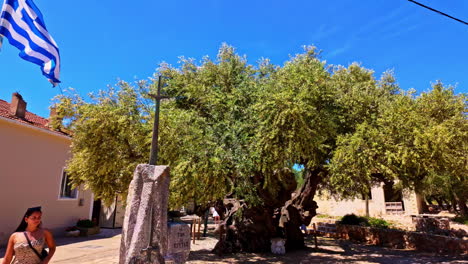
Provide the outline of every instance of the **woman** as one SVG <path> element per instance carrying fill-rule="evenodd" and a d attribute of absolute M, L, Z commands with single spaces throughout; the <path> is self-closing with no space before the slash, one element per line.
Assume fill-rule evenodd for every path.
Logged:
<path fill-rule="evenodd" d="M 20 224 L 14 233 L 10 237 L 2 264 L 48 264 L 54 253 L 56 246 L 51 232 L 41 227 L 41 218 L 42 216 L 41 207 L 36 207 L 34 208 L 29 208 L 26 212 Z M 45 243 L 49 249 L 48 255 L 46 257 L 40 256 L 45 247 Z M 15 261 L 12 262 L 13 256 Z"/>

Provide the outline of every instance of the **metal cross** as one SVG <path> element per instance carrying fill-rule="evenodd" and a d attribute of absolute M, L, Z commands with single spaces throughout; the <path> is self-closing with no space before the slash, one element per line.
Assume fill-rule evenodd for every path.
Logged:
<path fill-rule="evenodd" d="M 158 80 L 158 82 L 157 95 L 151 94 L 148 95 L 155 99 L 156 103 L 155 108 L 155 117 L 153 129 L 153 134 L 152 138 L 151 151 L 149 163 L 151 165 L 156 165 L 158 156 L 158 144 L 159 124 L 160 102 L 162 99 L 166 99 L 170 97 L 166 96 L 163 96 L 160 94 L 161 86 L 161 75 L 159 75 Z"/>

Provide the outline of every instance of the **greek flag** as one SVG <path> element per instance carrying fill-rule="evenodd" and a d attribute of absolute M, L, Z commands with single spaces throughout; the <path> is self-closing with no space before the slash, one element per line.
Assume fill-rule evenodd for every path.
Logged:
<path fill-rule="evenodd" d="M 60 63 L 59 49 L 56 43 L 50 35 L 47 30 L 41 13 L 32 0 L 5 0 L 0 15 L 0 38 L 4 37 L 8 40 L 10 44 L 16 47 L 20 50 L 19 56 L 25 60 L 40 65 L 43 75 L 47 77 L 54 86 L 59 83 Z"/>

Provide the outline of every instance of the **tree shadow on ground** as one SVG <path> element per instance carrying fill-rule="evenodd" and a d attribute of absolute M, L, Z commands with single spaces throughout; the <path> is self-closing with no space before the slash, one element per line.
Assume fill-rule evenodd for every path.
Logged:
<path fill-rule="evenodd" d="M 222 256 L 218 256 L 206 249 L 190 252 L 189 263 L 240 263 L 244 264 L 257 263 L 283 263 L 287 264 L 330 263 L 376 263 L 389 264 L 400 263 L 404 264 L 408 263 L 467 263 L 468 258 L 465 256 L 443 256 L 429 253 L 425 253 L 408 250 L 400 250 L 360 244 L 356 244 L 346 240 L 339 240 L 327 238 L 318 238 L 318 246 L 317 250 L 310 239 L 306 241 L 307 247 L 300 250 L 291 251 L 286 254 L 281 256 L 268 253 L 242 253 Z"/>
<path fill-rule="evenodd" d="M 98 234 L 85 237 L 56 237 L 56 242 L 57 246 L 61 246 L 76 243 L 91 241 L 96 240 L 109 238 L 120 235 L 122 231 L 122 229 L 121 228 L 115 229 L 105 229 L 101 228 L 101 232 Z"/>

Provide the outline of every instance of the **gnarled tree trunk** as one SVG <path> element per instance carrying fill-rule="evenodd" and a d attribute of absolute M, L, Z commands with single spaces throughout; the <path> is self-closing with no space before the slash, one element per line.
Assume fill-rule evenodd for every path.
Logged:
<path fill-rule="evenodd" d="M 284 225 L 286 240 L 286 248 L 289 250 L 304 247 L 304 236 L 300 229 L 300 225 L 309 225 L 310 221 L 316 214 L 317 204 L 313 199 L 315 195 L 316 191 L 324 172 L 322 169 L 309 170 L 305 168 L 305 180 L 303 185 L 297 195 L 296 195 L 283 206 L 282 212 L 287 212 L 289 215 L 289 220 Z"/>
<path fill-rule="evenodd" d="M 213 251 L 218 254 L 232 253 L 237 252 L 263 252 L 270 251 L 271 238 L 278 237 L 286 238 L 286 248 L 290 250 L 304 247 L 304 237 L 300 229 L 301 224 L 308 225 L 313 217 L 316 213 L 317 204 L 313 200 L 315 194 L 320 180 L 323 176 L 324 171 L 320 169 L 311 170 L 305 169 L 305 177 L 304 184 L 294 197 L 290 196 L 296 188 L 296 185 L 293 173 L 289 173 L 288 177 L 283 176 L 279 186 L 281 186 L 277 193 L 272 194 L 265 190 L 258 190 L 258 194 L 263 201 L 263 205 L 250 206 L 242 201 L 231 199 L 225 199 L 225 205 L 228 213 L 227 213 L 221 226 L 220 225 L 221 238 Z"/>

